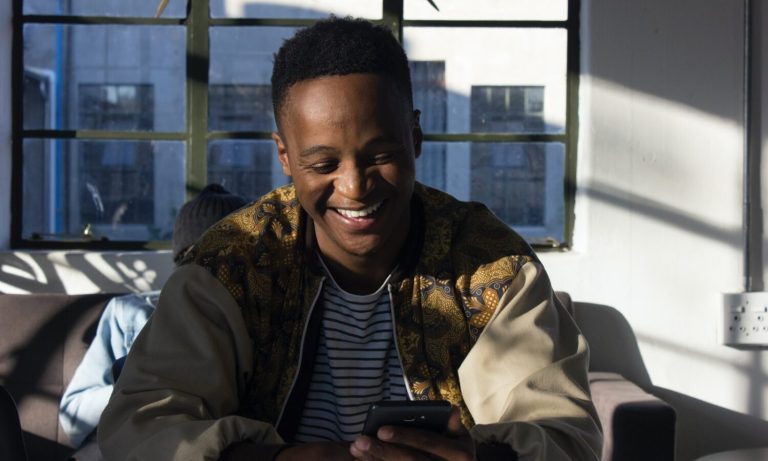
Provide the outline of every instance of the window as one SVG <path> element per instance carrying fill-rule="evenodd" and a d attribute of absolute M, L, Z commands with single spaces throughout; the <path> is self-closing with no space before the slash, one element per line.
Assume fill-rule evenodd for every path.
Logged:
<path fill-rule="evenodd" d="M 154 169 L 151 145 L 147 142 L 110 142 L 88 141 L 76 146 L 71 150 L 80 149 L 80 153 L 72 153 L 78 178 L 75 182 L 85 186 L 80 188 L 81 197 L 76 202 L 79 206 L 68 209 L 76 228 L 89 225 L 89 232 L 98 235 L 115 235 L 118 231 L 125 240 L 147 240 L 160 237 L 149 234 L 154 215 Z M 153 86 L 146 84 L 80 84 L 78 88 L 78 125 L 85 129 L 98 130 L 152 130 L 154 125 Z"/>
<path fill-rule="evenodd" d="M 270 135 L 274 127 L 269 84 L 273 52 L 296 30 L 330 14 L 360 16 L 388 26 L 402 42 L 411 60 L 415 107 L 421 110 L 425 142 L 417 167 L 417 180 L 466 200 L 479 200 L 536 246 L 568 247 L 572 225 L 575 165 L 578 70 L 579 0 L 476 0 L 470 3 L 444 0 L 304 0 L 236 1 L 220 0 L 170 1 L 160 18 L 154 15 L 159 0 L 86 0 L 80 1 L 14 0 L 13 197 L 12 246 L 28 248 L 145 248 L 170 239 L 176 212 L 185 200 L 211 181 L 252 199 L 285 182 Z"/>
<path fill-rule="evenodd" d="M 508 223 L 531 241 L 545 236 L 562 241 L 563 223 L 563 165 L 564 157 L 561 143 L 473 143 L 471 149 L 471 197 L 486 204 L 504 221 Z M 471 90 L 470 103 L 472 131 L 496 133 L 546 133 L 544 110 L 544 86 L 473 86 Z"/>
<path fill-rule="evenodd" d="M 410 61 L 411 70 L 414 104 L 422 112 L 423 116 L 420 123 L 423 131 L 427 133 L 441 133 L 446 131 L 447 109 L 447 91 L 445 81 L 445 61 Z M 417 180 L 442 190 L 446 189 L 446 145 L 439 143 L 425 143 L 417 170 Z"/>
<path fill-rule="evenodd" d="M 213 141 L 209 144 L 209 149 L 207 169 L 209 182 L 217 183 L 244 196 L 254 198 L 264 194 L 280 183 L 285 182 L 271 142 L 266 140 L 257 141 L 224 139 Z M 271 98 L 271 87 L 267 84 L 210 84 L 209 89 L 209 127 L 213 130 L 236 131 L 246 131 L 256 129 L 267 131 L 272 130 L 274 125 Z"/>

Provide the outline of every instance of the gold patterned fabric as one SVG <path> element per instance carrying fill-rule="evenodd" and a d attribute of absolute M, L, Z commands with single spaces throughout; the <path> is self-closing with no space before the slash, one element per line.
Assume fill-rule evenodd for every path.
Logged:
<path fill-rule="evenodd" d="M 459 201 L 442 192 L 417 184 L 414 199 L 423 214 L 417 262 L 393 282 L 394 329 L 407 383 L 415 399 L 444 399 L 461 408 L 463 422 L 468 428 L 474 424 L 463 400 L 457 370 L 497 308 L 500 299 L 524 264 L 536 258 L 525 241 L 481 204 Z M 221 282 L 241 308 L 248 332 L 253 341 L 254 371 L 248 394 L 241 402 L 241 414 L 276 425 L 298 371 L 303 332 L 321 285 L 322 274 L 313 268 L 312 245 L 307 245 L 307 219 L 298 202 L 292 184 L 274 191 L 215 225 L 203 237 L 185 258 L 185 262 L 202 266 Z"/>

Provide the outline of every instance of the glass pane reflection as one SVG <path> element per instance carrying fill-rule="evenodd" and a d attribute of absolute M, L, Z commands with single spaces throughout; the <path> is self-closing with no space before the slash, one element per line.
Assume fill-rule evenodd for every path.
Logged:
<path fill-rule="evenodd" d="M 416 165 L 417 180 L 425 184 L 445 191 L 463 200 L 471 200 L 484 203 L 502 220 L 532 242 L 544 242 L 550 240 L 562 242 L 564 237 L 564 203 L 565 147 L 562 143 L 524 143 L 468 142 L 446 143 L 428 142 L 423 145 L 423 152 Z"/>
<path fill-rule="evenodd" d="M 185 199 L 186 162 L 184 142 L 167 141 L 91 141 L 44 139 L 26 139 L 24 143 L 23 162 L 24 187 L 22 236 L 26 239 L 61 240 L 85 238 L 86 225 L 92 239 L 118 241 L 170 240 L 176 212 Z"/>

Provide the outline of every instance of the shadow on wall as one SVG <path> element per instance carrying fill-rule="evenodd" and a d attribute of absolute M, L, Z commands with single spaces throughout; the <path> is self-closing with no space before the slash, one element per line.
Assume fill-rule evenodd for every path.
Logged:
<path fill-rule="evenodd" d="M 671 227 L 677 228 L 692 234 L 725 244 L 735 249 L 740 249 L 744 248 L 743 237 L 743 230 L 739 227 L 730 228 L 706 221 L 681 209 L 670 206 L 668 204 L 651 199 L 600 181 L 593 181 L 582 185 L 576 190 L 590 198 L 614 207 L 629 211 L 635 214 L 647 217 Z"/>
<path fill-rule="evenodd" d="M 736 449 L 763 447 L 768 445 L 768 422 L 759 418 L 726 409 L 680 393 L 653 385 L 643 361 L 635 334 L 625 317 L 613 307 L 590 303 L 578 302 L 575 311 L 576 321 L 590 344 L 591 361 L 590 366 L 591 371 L 610 371 L 618 373 L 637 384 L 646 391 L 664 400 L 675 408 L 677 413 L 676 458 L 680 461 L 689 461 L 708 454 Z M 768 383 L 767 377 L 758 365 L 742 371 L 749 374 L 752 394 L 760 393 Z M 761 402 L 751 398 L 751 406 L 761 408 Z M 655 339 L 648 340 L 658 343 Z"/>
<path fill-rule="evenodd" d="M 0 293 L 61 293 L 76 294 L 104 292 L 113 293 L 139 292 L 160 289 L 174 268 L 170 253 L 165 251 L 140 253 L 111 252 L 107 253 L 62 251 L 46 252 L 19 252 L 0 252 Z"/>
<path fill-rule="evenodd" d="M 740 56 L 742 48 L 743 2 L 684 0 L 673 2 L 658 0 L 639 2 L 627 0 L 592 0 L 584 3 L 583 15 L 589 19 L 590 24 L 587 31 L 590 50 L 588 72 L 594 77 L 610 81 L 638 92 L 674 102 L 741 123 L 741 99 L 713 89 L 742 88 L 741 62 L 722 63 L 724 57 Z M 754 2 L 758 9 L 761 2 Z M 755 16 L 763 14 L 755 10 Z"/>
<path fill-rule="evenodd" d="M 678 459 L 683 460 L 693 459 L 710 453 L 735 449 L 768 446 L 768 421 L 714 405 L 671 390 L 653 386 L 640 356 L 637 340 L 628 323 L 620 312 L 608 306 L 581 303 L 578 315 L 590 317 L 578 323 L 586 326 L 584 332 L 590 340 L 593 363 L 604 364 L 674 406 L 678 413 Z M 739 228 L 729 228 L 708 222 L 676 208 L 617 188 L 601 182 L 596 182 L 581 188 L 581 192 L 592 199 L 654 219 L 698 236 L 731 246 L 735 249 L 743 248 L 743 231 Z M 738 372 L 747 376 L 749 384 L 747 394 L 749 413 L 756 415 L 762 414 L 764 405 L 764 393 L 768 383 L 768 377 L 762 367 L 761 356 L 764 352 L 754 351 L 752 366 L 739 368 Z M 708 361 L 718 361 L 718 359 L 657 337 L 643 337 L 647 342 L 690 357 L 696 357 Z M 762 288 L 763 272 L 761 263 L 753 273 L 758 289 Z M 757 244 L 768 248 L 768 239 L 764 239 Z"/>

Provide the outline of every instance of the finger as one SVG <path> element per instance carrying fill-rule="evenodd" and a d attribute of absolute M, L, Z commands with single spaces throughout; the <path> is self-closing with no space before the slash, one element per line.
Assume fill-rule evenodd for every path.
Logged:
<path fill-rule="evenodd" d="M 366 440 L 360 437 L 353 444 L 349 452 L 362 461 L 434 461 L 435 458 L 427 452 L 406 446 L 389 443 L 373 438 Z"/>
<path fill-rule="evenodd" d="M 426 454 L 431 454 L 441 458 L 461 460 L 465 459 L 472 460 L 472 449 L 473 445 L 471 440 L 468 436 L 458 437 L 451 437 L 431 431 L 397 426 L 383 426 L 377 433 L 378 439 L 388 443 L 412 448 Z"/>
<path fill-rule="evenodd" d="M 373 438 L 365 436 L 360 436 L 350 444 L 349 450 L 351 455 L 358 460 L 363 461 L 379 461 L 382 460 L 372 454 L 372 444 L 375 443 Z"/>
<path fill-rule="evenodd" d="M 459 408 L 454 406 L 448 421 L 447 428 L 447 434 L 451 436 L 458 437 L 464 436 L 468 435 L 468 431 L 461 421 L 461 414 Z"/>

